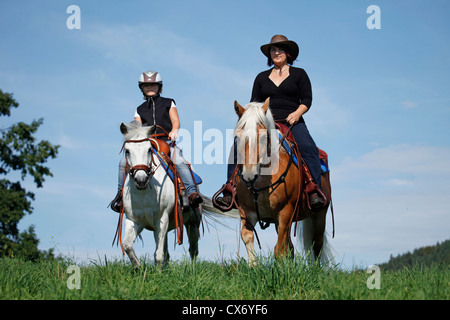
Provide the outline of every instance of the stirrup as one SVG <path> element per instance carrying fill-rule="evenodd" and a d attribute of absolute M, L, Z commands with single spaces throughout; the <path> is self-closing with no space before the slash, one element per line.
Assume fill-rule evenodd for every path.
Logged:
<path fill-rule="evenodd" d="M 121 213 L 121 210 L 123 206 L 122 195 L 122 190 L 119 190 L 115 197 L 110 203 L 108 206 L 111 207 L 112 210 L 118 213 Z"/>
<path fill-rule="evenodd" d="M 223 212 L 226 212 L 231 210 L 236 207 L 236 195 L 235 186 L 231 185 L 230 183 L 226 183 L 213 195 L 212 200 L 213 206 Z M 223 202 L 223 197 L 219 197 L 219 195 L 223 193 L 225 197 L 225 194 L 227 192 L 230 194 L 231 198 L 231 203 L 227 204 L 224 200 Z"/>
<path fill-rule="evenodd" d="M 314 187 L 310 189 L 311 188 L 305 188 L 305 192 L 307 205 L 310 210 L 319 210 L 326 207 L 328 204 L 328 200 L 326 196 L 322 190 L 314 183 Z M 316 203 L 311 203 L 311 198 L 314 194 L 316 195 L 318 199 Z M 309 182 L 312 183 L 314 182 Z"/>
<path fill-rule="evenodd" d="M 324 207 L 326 203 L 326 200 L 317 193 L 315 192 L 311 194 L 309 194 L 309 206 L 310 206 L 312 210 L 318 210 Z"/>

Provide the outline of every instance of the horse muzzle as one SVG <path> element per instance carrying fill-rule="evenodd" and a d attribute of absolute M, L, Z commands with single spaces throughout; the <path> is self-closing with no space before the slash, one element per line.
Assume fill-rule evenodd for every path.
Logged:
<path fill-rule="evenodd" d="M 146 189 L 148 187 L 151 170 L 150 166 L 146 165 L 135 165 L 137 166 L 133 166 L 130 170 L 130 174 L 134 181 L 136 188 L 140 190 Z"/>
<path fill-rule="evenodd" d="M 256 172 L 252 172 L 252 170 L 247 170 L 246 172 L 242 172 L 245 171 L 241 168 L 239 171 L 239 175 L 241 179 L 245 184 L 248 189 L 254 188 L 257 181 L 259 177 L 259 166 L 257 166 Z"/>
<path fill-rule="evenodd" d="M 254 188 L 254 187 L 259 176 L 257 175 L 256 175 L 252 178 L 254 179 L 248 180 L 242 179 L 248 189 Z"/>

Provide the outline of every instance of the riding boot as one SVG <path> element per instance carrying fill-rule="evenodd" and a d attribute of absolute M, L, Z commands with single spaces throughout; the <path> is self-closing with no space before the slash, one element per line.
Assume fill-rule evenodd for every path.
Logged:
<path fill-rule="evenodd" d="M 312 210 L 317 210 L 323 208 L 323 207 L 325 204 L 325 199 L 322 198 L 324 197 L 318 196 L 320 195 L 316 192 L 312 192 L 314 193 L 309 194 L 310 204 Z"/>
<path fill-rule="evenodd" d="M 203 199 L 200 195 L 200 194 L 196 192 L 192 192 L 194 193 L 190 194 L 188 198 L 190 206 L 194 209 L 198 207 L 203 201 Z"/>
<path fill-rule="evenodd" d="M 120 213 L 123 207 L 122 194 L 122 190 L 118 190 L 118 191 L 115 197 L 111 202 L 109 205 L 114 212 Z"/>

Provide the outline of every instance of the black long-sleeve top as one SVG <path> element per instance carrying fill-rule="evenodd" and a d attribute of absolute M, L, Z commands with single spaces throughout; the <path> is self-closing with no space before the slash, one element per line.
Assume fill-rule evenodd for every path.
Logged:
<path fill-rule="evenodd" d="M 303 104 L 310 108 L 312 103 L 312 93 L 310 80 L 304 69 L 290 66 L 289 71 L 289 76 L 277 87 L 269 77 L 272 69 L 264 71 L 258 74 L 254 82 L 251 99 L 251 102 L 263 102 L 270 96 L 270 108 L 276 121 L 284 121 L 290 113 L 294 112 L 298 108 L 300 104 Z M 298 121 L 304 122 L 303 117 Z"/>

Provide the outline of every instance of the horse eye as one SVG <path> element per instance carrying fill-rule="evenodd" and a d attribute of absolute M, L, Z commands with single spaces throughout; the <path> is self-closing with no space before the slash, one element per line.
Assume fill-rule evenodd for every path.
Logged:
<path fill-rule="evenodd" d="M 152 148 L 149 148 L 148 150 L 148 154 L 151 154 L 152 152 Z"/>
<path fill-rule="evenodd" d="M 127 149 L 125 149 L 125 156 L 129 156 L 130 155 L 130 151 Z"/>

